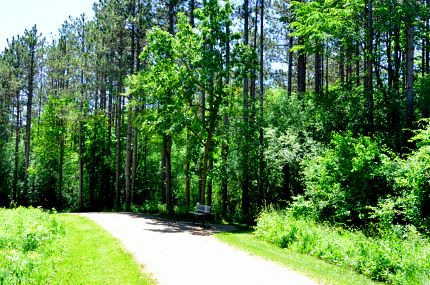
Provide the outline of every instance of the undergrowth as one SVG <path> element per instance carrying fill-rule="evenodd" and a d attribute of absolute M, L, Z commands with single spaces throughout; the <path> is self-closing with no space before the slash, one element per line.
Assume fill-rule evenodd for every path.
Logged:
<path fill-rule="evenodd" d="M 56 216 L 48 213 L 40 209 L 30 208 L 29 209 L 20 207 L 12 210 L 0 209 L 0 284 L 47 284 L 54 271 L 54 266 L 61 251 L 61 238 L 64 234 L 63 226 L 57 222 Z"/>
<path fill-rule="evenodd" d="M 377 236 L 366 236 L 363 232 L 356 230 L 348 230 L 327 225 L 322 225 L 306 219 L 293 217 L 291 213 L 286 210 L 282 211 L 267 210 L 262 212 L 257 219 L 256 236 L 261 239 L 277 245 L 282 248 L 289 248 L 298 252 L 314 256 L 343 267 L 350 268 L 369 277 L 374 280 L 386 282 L 392 284 L 430 284 L 430 243 L 412 226 L 393 226 L 389 229 L 381 230 Z"/>

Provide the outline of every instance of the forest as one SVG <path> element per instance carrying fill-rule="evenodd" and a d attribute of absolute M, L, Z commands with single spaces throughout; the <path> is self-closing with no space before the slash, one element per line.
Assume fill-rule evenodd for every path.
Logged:
<path fill-rule="evenodd" d="M 413 225 L 421 233 L 428 234 L 430 217 L 430 0 L 319 0 L 283 1 L 245 0 L 241 1 L 195 0 L 101 0 L 93 4 L 94 18 L 80 17 L 67 19 L 59 29 L 59 36 L 49 42 L 34 26 L 9 40 L 0 57 L 0 207 L 35 206 L 62 211 L 164 211 L 170 215 L 186 213 L 198 202 L 212 206 L 215 217 L 252 222 L 264 208 L 290 208 L 295 215 L 312 216 L 316 220 L 366 229 L 374 225 Z"/>

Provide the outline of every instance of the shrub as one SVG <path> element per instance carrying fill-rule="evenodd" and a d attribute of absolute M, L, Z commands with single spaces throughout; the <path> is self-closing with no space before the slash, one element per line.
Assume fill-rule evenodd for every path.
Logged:
<path fill-rule="evenodd" d="M 410 223 L 414 225 L 422 231 L 429 234 L 430 218 L 430 124 L 427 120 L 426 127 L 419 131 L 412 140 L 416 142 L 418 148 L 407 157 L 399 162 L 399 170 L 394 174 L 394 178 L 396 190 L 401 198 L 398 203 L 403 217 L 406 223 Z"/>
<path fill-rule="evenodd" d="M 292 250 L 317 257 L 334 264 L 352 269 L 369 277 L 374 280 L 397 284 L 427 284 L 430 280 L 430 246 L 429 241 L 425 238 L 412 226 L 394 226 L 377 237 L 368 237 L 363 232 L 355 230 L 347 230 L 326 225 L 318 224 L 309 219 L 294 218 L 291 211 L 286 210 L 282 211 L 266 210 L 259 215 L 255 232 L 256 237 L 284 248 L 287 247 Z"/>
<path fill-rule="evenodd" d="M 52 260 L 53 253 L 61 250 L 61 244 L 60 239 L 64 232 L 62 225 L 58 223 L 54 215 L 51 215 L 39 209 L 34 209 L 19 208 L 12 210 L 0 209 L 0 284 L 46 284 L 53 269 L 54 260 Z"/>
<path fill-rule="evenodd" d="M 370 213 L 369 206 L 376 206 L 380 198 L 384 197 L 392 191 L 387 179 L 387 175 L 391 170 L 392 166 L 389 152 L 376 141 L 368 137 L 362 137 L 354 138 L 350 132 L 342 135 L 338 134 L 334 135 L 331 145 L 322 155 L 308 159 L 304 163 L 304 170 L 305 198 L 311 201 L 315 209 L 316 218 L 351 225 L 362 225 L 369 222 Z"/>

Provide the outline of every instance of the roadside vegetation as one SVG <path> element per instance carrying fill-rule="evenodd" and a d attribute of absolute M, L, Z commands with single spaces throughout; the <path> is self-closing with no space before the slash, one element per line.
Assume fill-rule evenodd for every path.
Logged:
<path fill-rule="evenodd" d="M 428 284 L 430 280 L 430 243 L 428 238 L 429 220 L 430 148 L 430 126 L 426 123 L 424 128 L 418 131 L 410 143 L 416 145 L 416 150 L 404 156 L 396 156 L 377 140 L 369 137 L 354 137 L 350 134 L 334 135 L 329 148 L 302 161 L 302 179 L 305 188 L 303 194 L 295 196 L 290 206 L 285 209 L 276 211 L 272 209 L 261 212 L 257 219 L 255 235 L 259 238 L 282 248 L 288 248 L 296 252 L 313 256 L 345 268 L 350 268 L 374 280 L 395 284 Z"/>
<path fill-rule="evenodd" d="M 247 231 L 230 232 L 216 234 L 215 237 L 224 242 L 232 246 L 249 253 L 263 258 L 270 261 L 275 262 L 282 266 L 305 275 L 314 280 L 323 284 L 340 285 L 347 285 L 382 284 L 372 280 L 364 275 L 357 273 L 350 269 L 332 264 L 313 256 L 306 254 L 300 253 L 291 248 L 281 248 L 276 245 L 260 239 L 255 234 L 253 230 Z"/>
<path fill-rule="evenodd" d="M 343 228 L 320 224 L 308 219 L 293 217 L 291 211 L 279 211 L 269 210 L 264 212 L 259 216 L 255 236 L 281 248 L 286 248 L 290 251 L 313 256 L 343 268 L 351 269 L 376 281 L 382 281 L 391 284 L 428 284 L 430 280 L 430 244 L 428 240 L 418 233 L 413 226 L 394 226 L 390 231 L 382 231 L 377 235 L 369 236 L 358 230 L 347 230 Z"/>
<path fill-rule="evenodd" d="M 65 233 L 64 226 L 58 220 L 56 215 L 51 215 L 39 209 L 27 209 L 21 207 L 13 210 L 0 209 L 0 284 L 47 284 L 52 277 L 55 271 L 55 266 L 60 260 L 62 253 L 62 246 Z"/>
<path fill-rule="evenodd" d="M 151 278 L 143 274 L 142 267 L 135 262 L 132 256 L 123 249 L 120 243 L 92 221 L 76 215 L 67 215 L 51 214 L 40 209 L 20 207 L 12 210 L 0 209 L 0 284 L 86 284 L 90 285 L 107 284 L 156 284 Z"/>

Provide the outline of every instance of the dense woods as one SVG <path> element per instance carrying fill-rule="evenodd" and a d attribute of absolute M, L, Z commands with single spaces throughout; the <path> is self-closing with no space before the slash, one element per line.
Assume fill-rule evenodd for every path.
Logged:
<path fill-rule="evenodd" d="M 106 209 L 148 211 L 164 209 L 170 214 L 186 212 L 198 202 L 212 205 L 215 216 L 233 219 L 251 220 L 266 206 L 293 207 L 295 212 L 334 222 L 361 227 L 374 223 L 412 224 L 425 233 L 430 222 L 430 128 L 427 121 L 430 111 L 430 1 L 364 0 L 263 1 L 172 0 L 158 1 L 136 0 L 101 0 L 94 4 L 94 18 L 81 17 L 67 19 L 59 29 L 59 37 L 49 42 L 33 27 L 8 41 L 8 45 L 0 55 L 0 206 L 31 205 L 62 210 L 102 210 Z"/>

